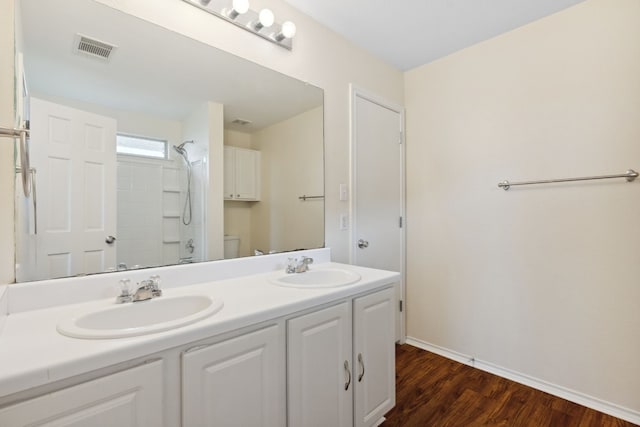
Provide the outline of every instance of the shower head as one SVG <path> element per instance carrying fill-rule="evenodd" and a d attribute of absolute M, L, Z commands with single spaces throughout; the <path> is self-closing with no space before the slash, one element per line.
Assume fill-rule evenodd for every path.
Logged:
<path fill-rule="evenodd" d="M 173 147 L 175 151 L 182 155 L 184 155 L 186 152 L 185 145 L 189 143 L 193 144 L 195 142 L 192 140 L 187 140 L 189 141 L 185 141 L 177 146 L 174 145 Z"/>

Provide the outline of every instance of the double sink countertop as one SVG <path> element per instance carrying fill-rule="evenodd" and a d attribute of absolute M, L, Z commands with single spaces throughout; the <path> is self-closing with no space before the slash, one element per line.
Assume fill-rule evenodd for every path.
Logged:
<path fill-rule="evenodd" d="M 101 309 L 115 305 L 115 295 L 111 297 L 15 312 L 4 316 L 0 325 L 0 398 L 5 396 L 121 363 L 264 322 L 362 293 L 396 282 L 400 279 L 399 273 L 329 262 L 312 265 L 310 269 L 336 268 L 353 272 L 361 276 L 361 280 L 353 284 L 343 286 L 306 289 L 279 286 L 272 283 L 275 269 L 259 273 L 219 280 L 205 281 L 184 286 L 163 287 L 163 296 L 158 298 L 185 295 L 205 295 L 223 302 L 223 308 L 211 316 L 191 324 L 167 331 L 126 338 L 104 339 L 83 339 L 67 337 L 59 333 L 56 328 L 59 322 L 83 312 Z M 11 298 L 11 289 L 5 289 L 6 297 Z M 0 294 L 0 307 L 4 302 Z"/>

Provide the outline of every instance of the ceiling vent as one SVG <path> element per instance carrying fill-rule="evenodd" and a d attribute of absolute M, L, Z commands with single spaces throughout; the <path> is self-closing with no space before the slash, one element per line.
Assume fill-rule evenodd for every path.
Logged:
<path fill-rule="evenodd" d="M 74 49 L 76 53 L 108 61 L 115 50 L 117 46 L 101 41 L 85 36 L 81 34 L 77 34 L 75 38 Z"/>
<path fill-rule="evenodd" d="M 233 119 L 232 123 L 238 125 L 243 126 L 248 125 L 252 123 L 251 121 L 238 118 L 234 120 Z"/>

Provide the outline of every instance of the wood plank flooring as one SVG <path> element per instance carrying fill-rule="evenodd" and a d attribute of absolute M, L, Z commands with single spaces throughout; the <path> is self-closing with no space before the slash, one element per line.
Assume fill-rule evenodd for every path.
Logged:
<path fill-rule="evenodd" d="M 396 349 L 396 407 L 387 414 L 383 427 L 403 426 L 440 427 L 506 426 L 511 427 L 624 427 L 635 426 L 630 423 L 531 388 L 448 359 L 409 345 L 398 345 Z"/>

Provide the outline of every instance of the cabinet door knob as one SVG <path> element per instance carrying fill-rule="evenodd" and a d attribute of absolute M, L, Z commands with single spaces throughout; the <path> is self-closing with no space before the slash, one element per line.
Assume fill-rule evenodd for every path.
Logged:
<path fill-rule="evenodd" d="M 345 359 L 344 366 L 345 372 L 347 376 L 347 380 L 345 384 L 345 390 L 348 390 L 351 383 L 351 374 L 349 366 L 349 362 L 346 360 Z"/>
<path fill-rule="evenodd" d="M 359 353 L 357 359 L 359 363 L 361 368 L 361 372 L 358 377 L 358 382 L 361 382 L 365 373 L 365 369 L 362 355 L 363 354 Z"/>

